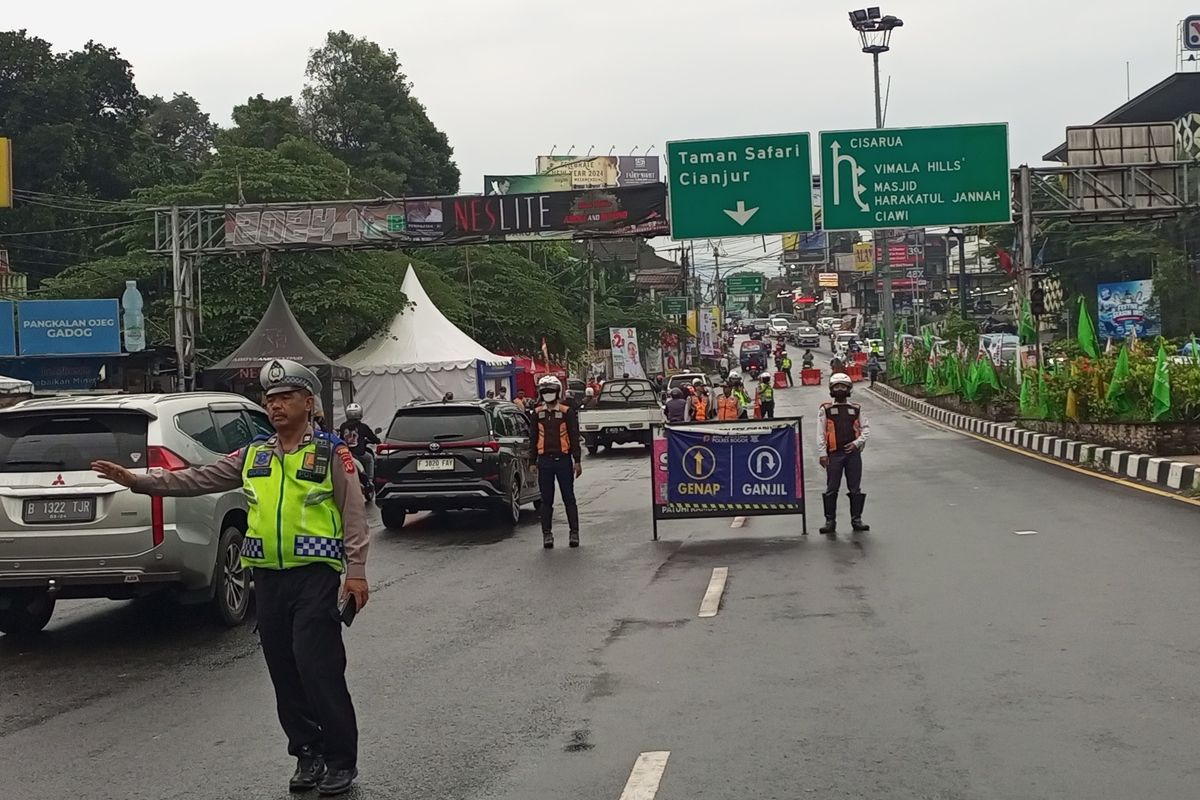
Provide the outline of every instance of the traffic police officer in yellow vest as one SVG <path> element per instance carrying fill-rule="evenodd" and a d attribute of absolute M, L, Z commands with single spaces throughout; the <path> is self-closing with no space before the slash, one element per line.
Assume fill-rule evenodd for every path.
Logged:
<path fill-rule="evenodd" d="M 278 717 L 298 766 L 288 785 L 293 792 L 316 788 L 324 796 L 346 793 L 357 776 L 357 721 L 345 678 L 346 657 L 338 611 L 339 599 L 361 610 L 369 596 L 365 572 L 368 530 L 356 466 L 347 447 L 336 436 L 313 427 L 313 415 L 321 384 L 314 373 L 297 362 L 278 358 L 265 365 L 260 373 L 264 404 L 276 434 L 259 438 L 214 464 L 142 476 L 110 462 L 96 461 L 91 467 L 102 476 L 142 494 L 165 496 L 194 496 L 242 488 L 249 502 L 247 528 L 241 549 L 241 563 L 254 571 L 258 625 L 264 657 L 275 689 Z"/>

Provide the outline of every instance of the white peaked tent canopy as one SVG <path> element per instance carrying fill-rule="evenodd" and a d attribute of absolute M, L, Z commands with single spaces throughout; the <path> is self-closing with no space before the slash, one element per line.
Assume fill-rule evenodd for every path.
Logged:
<path fill-rule="evenodd" d="M 448 320 L 431 301 L 410 264 L 401 288 L 412 306 L 395 316 L 388 328 L 338 360 L 353 371 L 356 399 L 363 407 L 365 421 L 372 426 L 386 426 L 398 408 L 415 399 L 436 400 L 451 391 L 457 399 L 479 398 L 485 376 L 512 376 L 512 358 L 492 353 Z"/>

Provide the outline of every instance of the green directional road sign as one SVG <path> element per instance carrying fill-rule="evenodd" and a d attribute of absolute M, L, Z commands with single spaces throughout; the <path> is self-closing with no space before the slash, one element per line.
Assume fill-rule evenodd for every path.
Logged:
<path fill-rule="evenodd" d="M 763 275 L 754 273 L 732 274 L 725 279 L 727 295 L 753 295 L 762 294 L 765 289 L 765 279 Z"/>
<path fill-rule="evenodd" d="M 825 230 L 849 230 L 1005 223 L 1012 219 L 1007 124 L 977 124 L 942 127 L 840 131 L 820 133 L 823 223 Z"/>
<path fill-rule="evenodd" d="M 670 296 L 662 298 L 661 303 L 662 313 L 665 315 L 687 315 L 689 308 L 689 298 L 685 296 Z"/>
<path fill-rule="evenodd" d="M 807 132 L 721 139 L 691 140 L 668 142 L 670 221 L 673 239 L 684 239 L 813 231 L 810 137 Z"/>

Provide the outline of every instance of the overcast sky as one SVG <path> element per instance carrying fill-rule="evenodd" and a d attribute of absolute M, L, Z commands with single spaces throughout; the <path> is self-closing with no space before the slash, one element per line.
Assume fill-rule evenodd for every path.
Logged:
<path fill-rule="evenodd" d="M 140 91 L 165 95 L 187 90 L 219 123 L 228 124 L 231 106 L 260 91 L 269 97 L 299 94 L 307 55 L 330 29 L 342 28 L 397 51 L 417 95 L 454 147 L 464 191 L 480 191 L 483 172 L 532 173 L 535 155 L 554 146 L 604 154 L 654 146 L 660 154 L 667 139 L 873 126 L 870 58 L 860 53 L 845 13 L 855 4 L 812 0 L 684 0 L 582 4 L 545 0 L 458 0 L 454 2 L 309 2 L 208 2 L 197 5 L 85 0 L 56 0 L 44 3 L 7 3 L 0 25 L 27 29 L 61 49 L 76 49 L 91 37 L 117 49 L 133 64 Z M 1064 125 L 1090 123 L 1126 100 L 1126 61 L 1130 62 L 1135 95 L 1175 71 L 1175 26 L 1187 14 L 1200 12 L 1200 2 L 1108 0 L 900 0 L 881 7 L 906 21 L 882 62 L 892 81 L 887 124 L 901 126 L 990 121 L 1009 121 L 1013 164 L 1036 160 L 1064 139 Z"/>

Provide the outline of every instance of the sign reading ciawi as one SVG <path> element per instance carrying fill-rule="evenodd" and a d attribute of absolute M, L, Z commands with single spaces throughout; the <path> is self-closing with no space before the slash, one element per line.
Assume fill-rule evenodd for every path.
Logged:
<path fill-rule="evenodd" d="M 46 300 L 22 301 L 17 304 L 19 348 L 21 356 L 50 355 L 86 355 L 113 354 L 121 352 L 121 331 L 119 317 L 119 302 L 115 299 L 98 299 L 94 300 Z"/>

